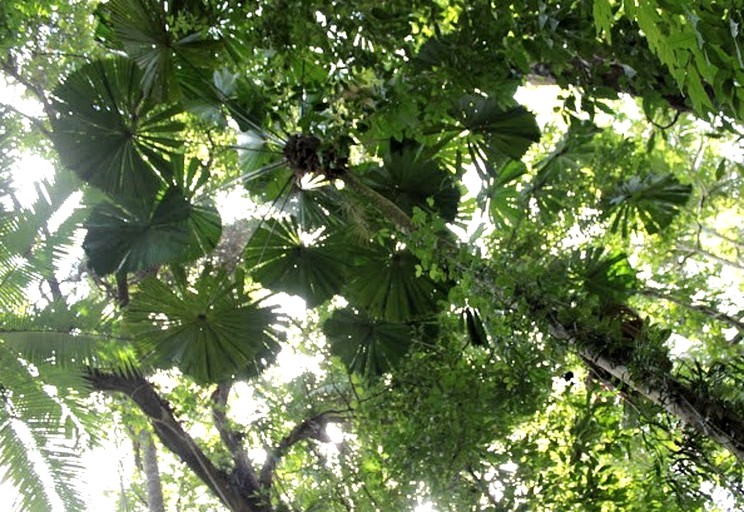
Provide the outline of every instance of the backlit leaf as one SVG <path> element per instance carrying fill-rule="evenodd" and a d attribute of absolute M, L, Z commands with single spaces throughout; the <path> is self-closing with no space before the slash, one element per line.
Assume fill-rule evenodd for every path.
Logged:
<path fill-rule="evenodd" d="M 85 65 L 71 75 L 54 91 L 55 101 L 54 106 L 59 114 L 53 123 L 53 138 L 63 164 L 72 170 L 84 181 L 100 189 L 119 203 L 141 208 L 152 203 L 163 183 L 168 180 L 165 156 L 180 148 L 181 143 L 175 135 L 183 126 L 171 118 L 179 108 L 162 106 L 146 98 L 139 84 L 141 73 L 134 62 L 121 58 L 95 61 Z"/>
<path fill-rule="evenodd" d="M 280 348 L 269 326 L 276 321 L 273 311 L 254 304 L 222 274 L 203 274 L 191 289 L 174 288 L 156 279 L 147 280 L 141 284 L 138 292 L 133 297 L 126 314 L 127 324 L 134 336 L 136 345 L 154 366 L 161 368 L 176 366 L 183 372 L 202 383 L 228 380 L 233 377 L 255 375 L 273 361 Z"/>

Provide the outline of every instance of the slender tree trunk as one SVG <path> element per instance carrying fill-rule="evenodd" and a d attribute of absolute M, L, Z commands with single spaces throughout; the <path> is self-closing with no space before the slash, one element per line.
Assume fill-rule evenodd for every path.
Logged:
<path fill-rule="evenodd" d="M 142 429 L 139 434 L 141 446 L 143 453 L 143 468 L 146 480 L 147 499 L 149 512 L 165 512 L 165 508 L 162 490 L 161 478 L 159 472 L 156 447 L 151 434 L 148 429 Z"/>

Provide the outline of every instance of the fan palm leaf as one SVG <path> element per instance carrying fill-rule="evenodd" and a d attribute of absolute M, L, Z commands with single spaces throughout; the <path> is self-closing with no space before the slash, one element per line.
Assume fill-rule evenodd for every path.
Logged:
<path fill-rule="evenodd" d="M 215 247 L 221 235 L 221 221 L 215 207 L 195 205 L 188 201 L 181 190 L 175 186 L 169 188 L 164 195 L 147 214 L 108 202 L 101 203 L 93 209 L 85 224 L 88 231 L 83 244 L 91 266 L 100 276 L 116 272 L 129 272 L 144 269 L 151 269 L 167 263 L 190 261 L 206 253 Z"/>
<path fill-rule="evenodd" d="M 346 279 L 350 263 L 344 241 L 337 236 L 321 236 L 318 240 L 308 243 L 304 243 L 296 220 L 278 222 L 269 228 L 265 226 L 258 229 L 252 237 L 244 252 L 244 263 L 255 279 L 268 289 L 298 295 L 304 299 L 309 307 L 314 307 L 324 302 L 340 291 Z"/>
<path fill-rule="evenodd" d="M 659 233 L 671 224 L 675 217 L 690 198 L 692 187 L 688 184 L 682 184 L 677 178 L 670 174 L 652 174 L 645 177 L 633 176 L 604 196 L 603 204 L 605 214 L 615 216 L 611 226 L 612 231 L 620 230 L 623 236 L 627 236 L 634 224 L 634 220 L 640 220 L 647 232 L 651 234 Z"/>
<path fill-rule="evenodd" d="M 443 288 L 425 275 L 420 275 L 417 271 L 418 259 L 407 250 L 390 250 L 381 247 L 362 260 L 354 270 L 352 278 L 342 293 L 354 306 L 362 309 L 372 317 L 391 322 L 402 322 L 419 319 L 430 316 L 438 310 L 440 301 L 445 295 Z"/>
<path fill-rule="evenodd" d="M 323 326 L 323 331 L 327 338 L 331 354 L 339 357 L 348 369 L 367 378 L 374 378 L 392 369 L 408 351 L 413 343 L 414 328 L 409 324 L 376 320 L 361 311 L 350 308 L 335 311 Z"/>
<path fill-rule="evenodd" d="M 54 92 L 55 101 L 54 105 L 58 115 L 53 124 L 53 139 L 63 164 L 75 172 L 82 180 L 96 187 L 121 204 L 141 210 L 146 209 L 155 199 L 163 183 L 169 180 L 166 156 L 181 147 L 182 143 L 173 135 L 182 129 L 182 123 L 173 120 L 173 116 L 181 110 L 176 106 L 163 106 L 147 96 L 140 86 L 142 73 L 133 61 L 122 58 L 95 61 L 83 66 L 68 77 Z"/>
<path fill-rule="evenodd" d="M 275 359 L 279 346 L 269 327 L 277 321 L 273 311 L 253 304 L 244 293 L 222 273 L 214 274 L 204 273 L 192 287 L 174 289 L 156 278 L 144 281 L 128 307 L 126 318 L 129 330 L 134 336 L 136 346 L 156 368 L 176 367 L 199 382 L 218 382 L 238 376 L 254 375 Z"/>

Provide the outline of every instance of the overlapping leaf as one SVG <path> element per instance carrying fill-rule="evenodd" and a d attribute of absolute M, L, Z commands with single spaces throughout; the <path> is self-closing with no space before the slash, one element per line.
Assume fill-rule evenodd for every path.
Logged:
<path fill-rule="evenodd" d="M 59 115 L 53 124 L 54 131 L 53 138 L 63 164 L 75 172 L 81 179 L 98 188 L 121 204 L 133 205 L 140 208 L 145 207 L 153 202 L 163 182 L 167 180 L 165 155 L 180 147 L 181 143 L 174 135 L 182 128 L 182 124 L 173 120 L 173 115 L 179 110 L 173 106 L 169 108 L 153 102 L 145 96 L 140 86 L 142 74 L 135 62 L 122 58 L 95 61 L 85 65 L 71 75 L 54 91 L 55 101 L 54 106 Z"/>
<path fill-rule="evenodd" d="M 425 148 L 413 141 L 405 141 L 400 146 L 390 150 L 385 157 L 384 167 L 374 169 L 366 174 L 364 179 L 406 213 L 411 215 L 414 207 L 431 210 L 428 199 L 432 197 L 435 210 L 444 218 L 451 221 L 456 217 L 460 196 L 460 192 L 452 175 L 440 167 Z"/>
<path fill-rule="evenodd" d="M 353 279 L 345 289 L 344 294 L 354 306 L 364 309 L 371 317 L 393 322 L 401 322 L 428 317 L 438 310 L 438 301 L 444 297 L 444 290 L 425 275 L 417 275 L 416 266 L 419 260 L 408 251 L 392 251 L 382 248 L 367 258 L 354 271 Z"/>
<path fill-rule="evenodd" d="M 130 210 L 110 202 L 101 203 L 93 209 L 85 224 L 88 231 L 83 244 L 91 266 L 100 276 L 118 271 L 127 272 L 153 268 L 167 263 L 188 261 L 205 254 L 216 246 L 221 234 L 221 223 L 219 215 L 214 207 L 196 205 L 189 202 L 178 187 L 172 186 L 149 212 Z"/>
<path fill-rule="evenodd" d="M 588 121 L 573 121 L 568 130 L 548 155 L 536 165 L 537 173 L 526 191 L 536 200 L 541 213 L 551 215 L 555 215 L 566 206 L 566 184 L 578 182 L 578 172 L 583 164 L 596 154 L 596 148 L 593 142 L 593 138 L 600 130 L 597 126 Z"/>
<path fill-rule="evenodd" d="M 363 312 L 348 308 L 335 311 L 322 327 L 328 340 L 331 353 L 340 358 L 349 370 L 368 378 L 378 376 L 389 370 L 407 353 L 413 342 L 413 327 L 408 324 L 375 320 Z"/>
<path fill-rule="evenodd" d="M 692 189 L 690 185 L 682 184 L 677 178 L 670 174 L 657 175 L 652 174 L 643 178 L 634 176 L 607 194 L 603 201 L 606 214 L 615 216 L 611 227 L 613 231 L 621 230 L 623 236 L 627 236 L 630 230 L 635 227 L 635 221 L 640 220 L 647 232 L 651 234 L 657 234 L 670 225 L 674 218 L 689 199 Z"/>
<path fill-rule="evenodd" d="M 317 306 L 339 292 L 346 280 L 349 268 L 348 252 L 344 241 L 339 237 L 322 236 L 311 243 L 304 243 L 296 222 L 292 221 L 282 221 L 270 226 L 261 227 L 253 236 L 244 253 L 245 266 L 262 285 L 274 291 L 281 291 L 297 295 L 305 299 L 309 307 Z"/>
<path fill-rule="evenodd" d="M 254 376 L 273 361 L 280 348 L 269 327 L 277 320 L 271 309 L 258 307 L 222 274 L 203 274 L 191 289 L 175 288 L 156 279 L 151 279 L 142 283 L 139 290 L 133 297 L 127 312 L 127 324 L 134 336 L 136 345 L 155 367 L 166 368 L 177 366 L 181 371 L 202 383 L 223 381 L 238 376 Z"/>

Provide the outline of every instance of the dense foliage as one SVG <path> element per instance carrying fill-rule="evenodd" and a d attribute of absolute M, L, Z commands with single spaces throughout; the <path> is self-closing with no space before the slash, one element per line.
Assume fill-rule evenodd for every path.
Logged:
<path fill-rule="evenodd" d="M 85 510 L 80 452 L 126 433 L 137 464 L 116 492 L 120 510 L 225 510 L 252 512 L 300 510 L 713 510 L 744 505 L 744 365 L 740 346 L 744 335 L 741 129 L 744 118 L 741 1 L 583 0 L 353 2 L 206 0 L 33 0 L 0 4 L 3 80 L 19 101 L 3 98 L 1 131 L 0 244 L 0 464 L 18 493 L 17 510 Z M 25 200 L 19 186 L 32 156 L 53 166 L 53 175 L 26 184 L 36 192 Z M 546 104 L 552 115 L 534 116 Z"/>

